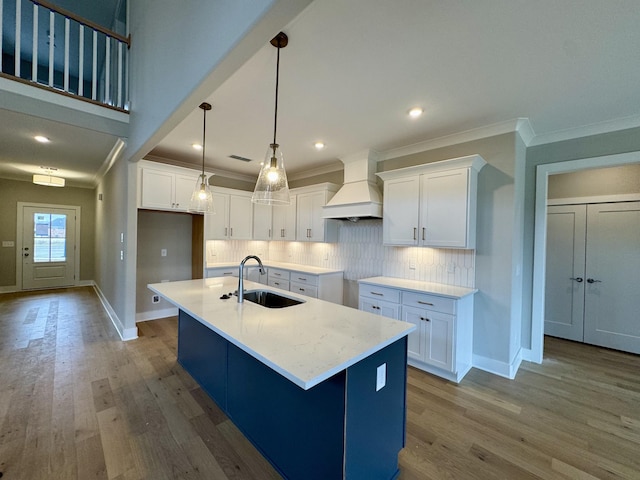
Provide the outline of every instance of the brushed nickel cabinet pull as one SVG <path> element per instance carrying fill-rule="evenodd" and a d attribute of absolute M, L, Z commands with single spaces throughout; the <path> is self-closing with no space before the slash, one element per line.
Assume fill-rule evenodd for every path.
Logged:
<path fill-rule="evenodd" d="M 425 230 L 426 230 L 424 226 L 422 229 L 422 239 L 424 242 L 425 238 Z"/>
<path fill-rule="evenodd" d="M 417 240 L 417 236 L 416 238 L 417 233 L 417 229 L 418 228 L 414 227 L 413 232 L 413 240 Z"/>
<path fill-rule="evenodd" d="M 370 292 L 371 294 L 379 296 L 384 296 L 384 294 L 383 293 L 373 292 L 374 291 Z"/>
<path fill-rule="evenodd" d="M 417 303 L 424 305 L 433 306 L 434 304 L 429 302 L 425 302 L 418 300 Z"/>

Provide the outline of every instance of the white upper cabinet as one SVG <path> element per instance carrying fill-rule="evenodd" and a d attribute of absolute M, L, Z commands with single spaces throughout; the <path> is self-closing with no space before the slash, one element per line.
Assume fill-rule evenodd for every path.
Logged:
<path fill-rule="evenodd" d="M 476 219 L 477 173 L 487 163 L 478 155 L 464 157 L 378 173 L 384 181 L 383 222 L 383 244 L 388 245 L 419 246 L 442 248 L 458 248 L 475 249 Z"/>
<path fill-rule="evenodd" d="M 205 217 L 205 236 L 207 240 L 252 240 L 253 215 L 253 205 L 251 201 L 251 192 L 230 189 L 219 187 L 212 187 L 213 198 L 215 214 L 207 214 Z"/>
<path fill-rule="evenodd" d="M 138 207 L 159 210 L 188 211 L 190 200 L 198 178 L 198 172 L 187 169 L 145 161 L 140 161 L 138 166 L 139 176 L 139 198 Z"/>
<path fill-rule="evenodd" d="M 336 242 L 338 238 L 338 225 L 336 220 L 332 220 L 322 219 L 323 211 L 322 207 L 333 197 L 339 188 L 338 185 L 327 183 L 320 184 L 296 189 L 297 203 L 297 220 L 296 241 L 319 242 Z"/>
<path fill-rule="evenodd" d="M 291 194 L 291 201 L 290 205 L 274 205 L 272 211 L 272 240 L 291 241 L 295 241 L 296 229 L 297 195 Z"/>
<path fill-rule="evenodd" d="M 270 240 L 275 239 L 272 222 L 273 208 L 271 205 L 259 204 L 253 204 L 253 240 Z"/>

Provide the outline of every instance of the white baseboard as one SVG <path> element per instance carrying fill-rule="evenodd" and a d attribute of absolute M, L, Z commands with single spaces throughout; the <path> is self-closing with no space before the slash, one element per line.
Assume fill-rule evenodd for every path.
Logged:
<path fill-rule="evenodd" d="M 94 284 L 93 287 L 97 294 L 106 312 L 110 318 L 120 337 L 123 341 L 132 340 L 138 338 L 138 332 L 136 327 L 125 329 L 121 321 L 118 317 L 115 311 L 111 306 L 107 299 L 102 292 L 98 286 Z"/>
<path fill-rule="evenodd" d="M 533 354 L 532 349 L 526 349 L 524 348 L 520 351 L 522 351 L 522 360 L 530 362 L 539 364 L 542 363 L 542 359 L 537 357 L 539 356 Z"/>
<path fill-rule="evenodd" d="M 20 290 L 17 285 L 12 285 L 14 286 L 0 286 L 0 293 L 10 293 L 19 292 Z"/>
<path fill-rule="evenodd" d="M 94 280 L 81 280 L 75 283 L 76 288 L 77 287 L 95 286 L 95 284 Z"/>
<path fill-rule="evenodd" d="M 178 307 L 172 307 L 168 308 L 136 313 L 136 323 L 146 321 L 175 316 L 179 315 L 178 314 Z"/>
<path fill-rule="evenodd" d="M 473 367 L 480 369 L 487 372 L 511 379 L 514 379 L 521 363 L 523 359 L 522 356 L 522 349 L 520 349 L 511 363 L 504 362 L 478 355 L 473 354 Z"/>

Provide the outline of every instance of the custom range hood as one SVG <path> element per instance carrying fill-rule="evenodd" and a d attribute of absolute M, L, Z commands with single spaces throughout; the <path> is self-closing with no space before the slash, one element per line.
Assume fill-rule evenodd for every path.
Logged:
<path fill-rule="evenodd" d="M 342 159 L 344 166 L 344 184 L 340 189 L 323 208 L 323 218 L 330 219 L 339 219 L 357 221 L 362 218 L 382 218 L 382 196 L 376 185 L 377 151 L 367 150 Z"/>

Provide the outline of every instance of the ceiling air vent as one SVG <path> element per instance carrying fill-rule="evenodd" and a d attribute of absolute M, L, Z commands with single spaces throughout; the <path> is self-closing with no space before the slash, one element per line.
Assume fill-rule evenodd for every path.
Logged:
<path fill-rule="evenodd" d="M 253 160 L 248 158 L 233 154 L 234 155 L 229 155 L 229 158 L 245 162 L 250 162 Z"/>

